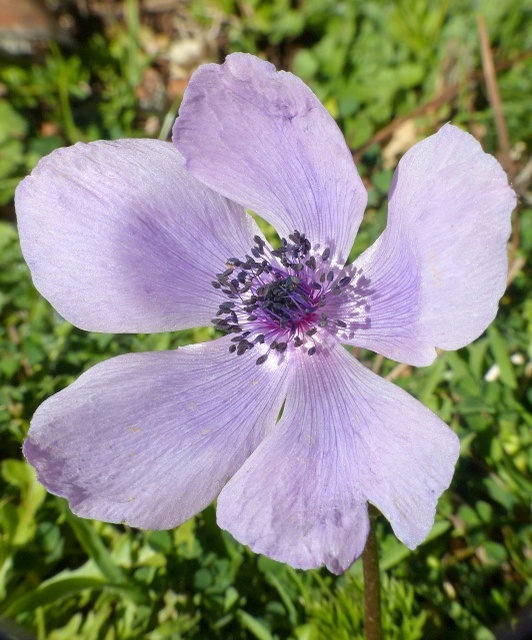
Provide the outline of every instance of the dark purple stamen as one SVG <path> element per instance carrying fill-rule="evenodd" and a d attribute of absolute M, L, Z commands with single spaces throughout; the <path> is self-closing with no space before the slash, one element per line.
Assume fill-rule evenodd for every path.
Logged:
<path fill-rule="evenodd" d="M 230 352 L 241 356 L 258 344 L 265 344 L 269 349 L 256 360 L 257 365 L 265 363 L 271 351 L 283 354 L 291 344 L 296 349 L 310 340 L 312 345 L 307 350 L 308 355 L 315 355 L 316 349 L 313 337 L 322 328 L 347 327 L 346 323 L 340 320 L 329 321 L 327 314 L 319 310 L 326 305 L 329 294 L 339 294 L 351 281 L 351 277 L 343 277 L 332 284 L 336 277 L 335 270 L 324 265 L 331 255 L 330 249 L 326 248 L 319 254 L 313 254 L 311 242 L 296 229 L 287 240 L 283 237 L 278 248 L 271 251 L 260 236 L 253 237 L 255 244 L 245 256 L 245 261 L 231 256 L 226 262 L 226 270 L 216 275 L 211 285 L 229 298 L 222 302 L 212 322 L 217 329 L 237 335 L 231 339 Z"/>

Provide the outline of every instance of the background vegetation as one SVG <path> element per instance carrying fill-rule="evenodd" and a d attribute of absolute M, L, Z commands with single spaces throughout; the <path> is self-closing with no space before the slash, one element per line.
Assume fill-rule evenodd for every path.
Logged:
<path fill-rule="evenodd" d="M 213 506 L 174 531 L 147 532 L 75 518 L 64 501 L 46 493 L 21 457 L 21 444 L 36 406 L 96 362 L 124 352 L 164 349 L 212 337 L 211 329 L 157 335 L 121 336 L 82 333 L 60 318 L 34 290 L 18 244 L 12 204 L 14 188 L 44 154 L 75 141 L 128 136 L 168 136 L 190 73 L 199 64 L 236 50 L 253 52 L 301 76 L 313 88 L 342 127 L 370 193 L 370 206 L 352 255 L 367 246 L 385 225 L 387 191 L 397 159 L 412 144 L 450 120 L 472 132 L 490 152 L 500 155 L 521 198 L 511 252 L 510 284 L 496 321 L 474 344 L 458 352 L 445 353 L 430 367 L 412 370 L 363 351 L 357 354 L 366 365 L 379 369 L 438 413 L 461 436 L 462 452 L 452 486 L 440 500 L 436 524 L 427 542 L 411 553 L 396 539 L 383 517 L 377 522 L 382 566 L 385 637 L 393 640 L 454 639 L 529 638 L 503 626 L 522 614 L 531 596 L 530 495 L 532 396 L 531 200 L 532 96 L 530 0 L 399 0 L 390 3 L 383 0 L 125 0 L 59 0 L 33 3 L 34 17 L 20 30 L 0 24 L 0 200 L 0 456 L 0 631 L 13 638 L 35 637 L 41 640 L 240 639 L 350 640 L 363 638 L 362 575 L 360 561 L 338 579 L 325 570 L 302 572 L 253 554 L 216 527 Z M 500 109 L 509 130 L 509 149 L 497 132 L 482 70 L 477 11 L 485 18 L 501 97 Z"/>

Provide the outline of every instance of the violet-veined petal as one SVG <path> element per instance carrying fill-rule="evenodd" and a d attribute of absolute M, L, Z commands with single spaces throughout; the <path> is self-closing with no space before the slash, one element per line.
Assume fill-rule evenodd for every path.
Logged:
<path fill-rule="evenodd" d="M 351 344 L 368 348 L 394 359 L 416 365 L 428 365 L 435 358 L 435 348 L 458 349 L 478 337 L 495 317 L 499 301 L 505 289 L 507 272 L 507 242 L 510 231 L 510 215 L 517 200 L 499 163 L 491 156 L 484 153 L 479 143 L 470 135 L 451 125 L 446 125 L 436 134 L 415 145 L 401 160 L 395 174 L 390 197 L 387 228 L 378 240 L 353 265 L 366 279 L 369 293 L 363 300 L 351 299 L 338 312 L 342 318 L 348 317 L 356 330 L 344 332 L 342 339 Z"/>
<path fill-rule="evenodd" d="M 113 358 L 90 369 L 74 383 L 45 402 L 35 414 L 23 449 L 27 459 L 36 469 L 40 482 L 51 492 L 68 498 L 71 508 L 77 515 L 150 529 L 171 528 L 183 522 L 208 505 L 274 424 L 284 398 L 287 379 L 286 367 L 272 363 L 256 367 L 254 357 L 241 358 L 227 354 L 228 338 L 222 338 L 213 342 L 184 347 L 176 351 L 133 354 Z"/>
<path fill-rule="evenodd" d="M 367 501 L 374 503 L 389 519 L 397 536 L 411 549 L 423 541 L 432 527 L 438 498 L 450 482 L 459 450 L 458 438 L 438 417 L 401 389 L 377 376 L 362 366 L 338 344 L 313 358 L 300 353 L 295 376 L 289 390 L 280 422 L 224 488 L 218 500 L 218 523 L 255 551 L 302 568 L 316 567 L 324 564 L 335 573 L 343 572 L 363 551 L 368 531 Z"/>
<path fill-rule="evenodd" d="M 258 230 L 254 222 L 244 210 L 205 187 L 184 170 L 182 157 L 171 144 L 153 140 L 120 140 L 77 145 L 56 151 L 42 160 L 17 189 L 16 206 L 22 249 L 37 288 L 65 318 L 83 329 L 108 332 L 146 332 L 181 329 L 208 324 L 221 299 L 211 284 L 215 274 L 225 270 L 227 257 L 248 251 Z"/>
<path fill-rule="evenodd" d="M 347 257 L 362 217 L 367 195 L 340 130 L 330 115 L 309 88 L 298 78 L 290 73 L 276 72 L 273 65 L 248 54 L 231 54 L 222 65 L 208 64 L 197 70 L 188 85 L 173 132 L 173 142 L 185 157 L 187 169 L 200 180 L 223 195 L 253 210 L 273 224 L 281 236 L 287 236 L 297 229 L 322 248 L 331 247 L 337 260 L 342 263 Z"/>

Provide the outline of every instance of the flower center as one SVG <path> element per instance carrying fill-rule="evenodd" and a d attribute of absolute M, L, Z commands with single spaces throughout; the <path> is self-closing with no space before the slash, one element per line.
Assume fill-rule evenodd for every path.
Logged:
<path fill-rule="evenodd" d="M 294 330 L 312 314 L 317 308 L 316 299 L 320 296 L 297 276 L 284 276 L 276 272 L 274 281 L 262 287 L 260 303 L 265 317 L 269 318 L 274 323 L 278 323 L 281 328 L 289 326 Z"/>
<path fill-rule="evenodd" d="M 227 270 L 217 275 L 212 285 L 226 296 L 212 322 L 219 329 L 229 333 L 235 333 L 229 351 L 241 355 L 259 343 L 268 345 L 268 351 L 257 359 L 257 364 L 264 363 L 272 350 L 282 353 L 291 345 L 295 348 L 305 346 L 309 355 L 316 354 L 316 341 L 314 337 L 318 330 L 331 323 L 324 310 L 329 296 L 341 293 L 350 282 L 350 277 L 337 278 L 335 270 L 328 265 L 330 252 L 328 248 L 318 253 L 312 251 L 309 240 L 296 230 L 287 240 L 283 238 L 278 249 L 270 250 L 259 236 L 254 237 L 255 244 L 251 249 L 251 255 L 246 255 L 244 261 L 233 257 L 227 260 Z M 336 327 L 346 327 L 345 323 L 336 319 L 332 324 Z"/>

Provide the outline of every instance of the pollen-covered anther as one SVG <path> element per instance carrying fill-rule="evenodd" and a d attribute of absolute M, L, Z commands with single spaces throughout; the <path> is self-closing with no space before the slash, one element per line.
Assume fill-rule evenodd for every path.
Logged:
<path fill-rule="evenodd" d="M 289 348 L 298 348 L 309 342 L 306 353 L 313 356 L 317 351 L 316 335 L 321 330 L 348 326 L 344 321 L 330 321 L 327 314 L 322 311 L 330 295 L 338 295 L 350 284 L 352 277 L 339 277 L 334 268 L 328 264 L 331 252 L 327 247 L 319 253 L 314 252 L 310 242 L 303 233 L 296 230 L 287 239 L 282 238 L 279 247 L 272 250 L 260 236 L 253 237 L 255 244 L 243 260 L 232 257 L 226 261 L 226 269 L 216 275 L 211 285 L 229 298 L 222 302 L 212 322 L 216 328 L 225 332 L 238 334 L 231 341 L 230 352 L 241 356 L 258 344 L 265 344 L 268 350 L 259 356 L 255 363 L 263 365 L 272 351 L 282 354 Z"/>

